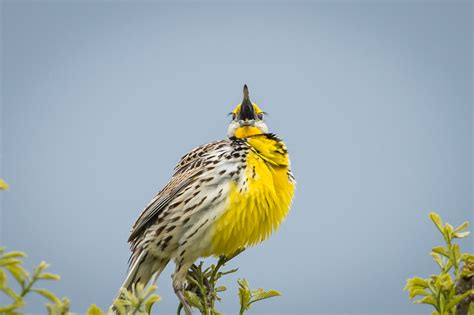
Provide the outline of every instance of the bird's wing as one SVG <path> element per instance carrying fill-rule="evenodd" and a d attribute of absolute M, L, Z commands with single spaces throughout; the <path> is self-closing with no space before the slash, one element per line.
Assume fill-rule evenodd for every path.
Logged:
<path fill-rule="evenodd" d="M 229 140 L 223 140 L 206 144 L 198 147 L 182 157 L 180 161 L 175 168 L 175 173 L 169 182 L 152 200 L 145 208 L 133 226 L 128 242 L 132 242 L 138 238 L 149 226 L 155 222 L 157 217 L 167 205 L 169 205 L 180 192 L 200 178 L 211 157 L 215 157 L 214 153 L 229 144 Z"/>

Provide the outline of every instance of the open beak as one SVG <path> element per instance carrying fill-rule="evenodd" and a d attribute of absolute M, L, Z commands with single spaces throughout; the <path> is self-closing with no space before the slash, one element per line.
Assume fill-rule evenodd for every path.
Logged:
<path fill-rule="evenodd" d="M 244 121 L 255 120 L 257 119 L 257 115 L 252 104 L 249 97 L 249 93 L 247 85 L 244 85 L 243 92 L 243 99 L 238 117 L 238 119 Z"/>

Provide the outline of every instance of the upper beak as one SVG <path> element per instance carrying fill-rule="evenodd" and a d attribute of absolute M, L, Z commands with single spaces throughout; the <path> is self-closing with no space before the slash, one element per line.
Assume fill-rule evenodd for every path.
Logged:
<path fill-rule="evenodd" d="M 248 120 L 256 120 L 257 118 L 254 108 L 251 101 L 250 101 L 248 88 L 247 85 L 244 85 L 243 92 L 243 99 L 238 117 L 238 119 L 243 121 Z"/>

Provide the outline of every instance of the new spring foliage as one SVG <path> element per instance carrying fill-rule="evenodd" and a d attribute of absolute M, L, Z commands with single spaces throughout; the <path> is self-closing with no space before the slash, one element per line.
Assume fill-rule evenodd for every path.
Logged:
<path fill-rule="evenodd" d="M 408 293 L 411 300 L 418 298 L 414 303 L 431 305 L 434 309 L 432 315 L 460 315 L 458 305 L 461 303 L 467 303 L 468 309 L 471 297 L 474 294 L 473 288 L 462 293 L 457 290 L 457 284 L 463 279 L 467 278 L 471 279 L 474 275 L 474 255 L 466 253 L 462 253 L 459 245 L 455 243 L 457 239 L 464 238 L 468 236 L 471 232 L 465 230 L 469 225 L 468 221 L 455 228 L 448 223 L 443 224 L 442 220 L 438 214 L 431 212 L 429 217 L 443 237 L 444 245 L 434 247 L 430 253 L 440 270 L 439 274 L 433 275 L 428 278 L 415 277 L 408 279 L 405 288 Z M 474 305 L 471 305 L 470 315 Z"/>
<path fill-rule="evenodd" d="M 59 281 L 61 276 L 48 272 L 48 263 L 42 262 L 30 272 L 25 269 L 23 264 L 27 254 L 19 251 L 13 251 L 7 252 L 4 247 L 0 247 L 0 295 L 7 297 L 7 304 L 0 306 L 0 315 L 11 315 L 24 314 L 24 309 L 31 294 L 37 294 L 45 298 L 46 302 L 45 306 L 49 315 L 74 315 L 70 310 L 70 300 L 66 298 L 59 298 L 52 292 L 41 287 L 41 283 L 48 281 Z M 193 307 L 197 309 L 201 314 L 210 315 L 222 314 L 215 308 L 215 302 L 221 300 L 217 293 L 227 290 L 225 286 L 219 286 L 217 282 L 221 277 L 237 271 L 237 268 L 226 271 L 219 270 L 232 258 L 221 257 L 216 265 L 204 268 L 202 262 L 198 265 L 193 265 L 188 276 L 189 285 L 186 295 Z M 146 287 L 139 284 L 130 291 L 123 289 L 122 296 L 113 303 L 118 315 L 150 315 L 153 305 L 161 299 L 155 292 L 157 288 L 153 285 Z M 251 305 L 257 301 L 275 296 L 282 295 L 276 290 L 264 291 L 263 289 L 251 290 L 246 279 L 239 280 L 240 315 L 250 309 Z M 88 310 L 86 315 L 98 315 L 111 314 L 111 312 L 105 312 L 93 303 Z M 178 306 L 178 313 L 182 308 Z"/>

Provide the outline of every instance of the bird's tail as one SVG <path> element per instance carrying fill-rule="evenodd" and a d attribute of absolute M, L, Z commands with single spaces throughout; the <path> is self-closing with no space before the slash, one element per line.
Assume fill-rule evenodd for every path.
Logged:
<path fill-rule="evenodd" d="M 124 288 L 131 291 L 133 286 L 139 283 L 143 284 L 145 286 L 149 283 L 152 276 L 155 275 L 155 282 L 169 261 L 169 259 L 161 259 L 148 254 L 146 251 L 142 251 L 142 253 L 136 258 L 131 266 L 127 275 L 123 283 L 114 300 L 119 298 L 122 294 L 122 289 Z M 110 309 L 113 309 L 112 305 Z"/>

